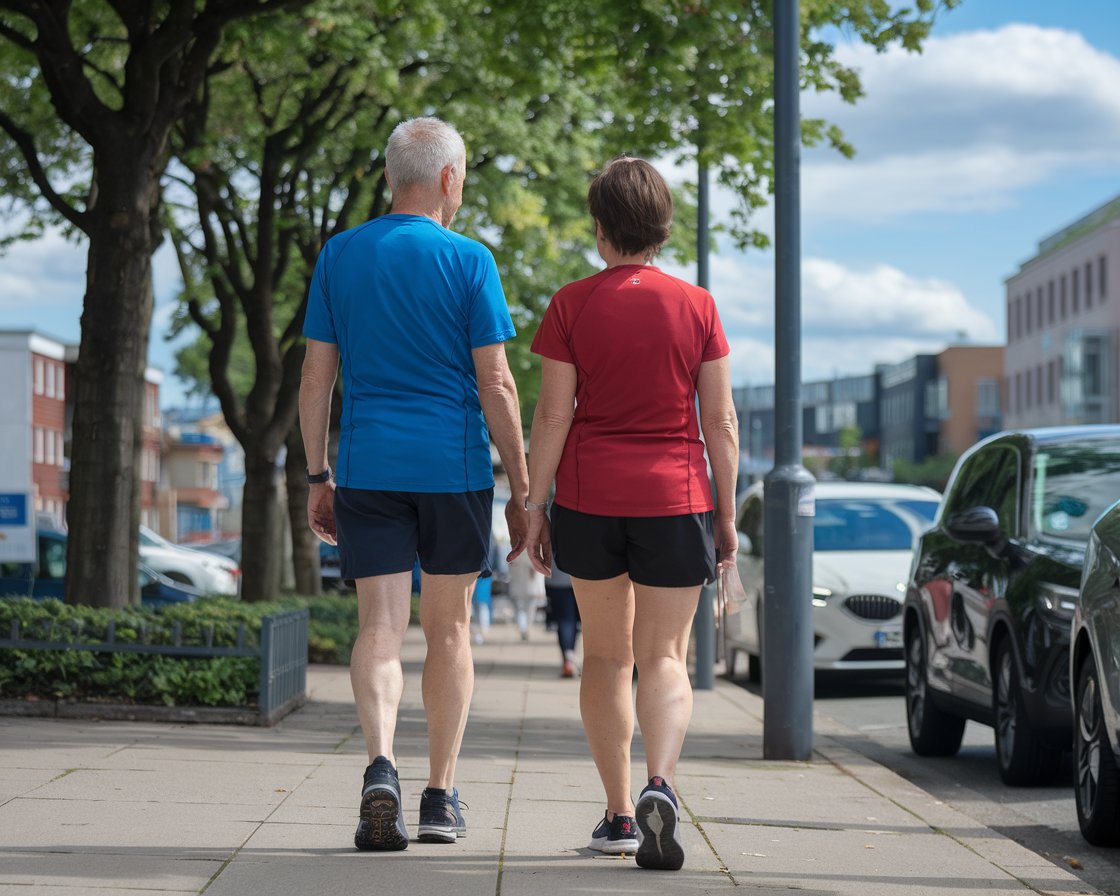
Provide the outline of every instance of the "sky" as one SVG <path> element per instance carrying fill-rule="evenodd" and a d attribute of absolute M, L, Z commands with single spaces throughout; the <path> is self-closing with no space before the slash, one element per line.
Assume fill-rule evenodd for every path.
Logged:
<path fill-rule="evenodd" d="M 1115 0 L 965 0 L 958 8 L 942 14 L 920 55 L 894 48 L 880 55 L 841 37 L 837 55 L 860 72 L 865 96 L 853 107 L 830 95 L 804 94 L 801 113 L 839 123 L 857 155 L 849 160 L 828 149 L 805 150 L 802 159 L 802 376 L 805 381 L 870 372 L 876 363 L 892 363 L 954 343 L 1003 344 L 1005 330 L 1004 281 L 1036 252 L 1039 241 L 1120 194 L 1120 4 Z M 31 328 L 67 341 L 79 341 L 85 250 L 51 233 L 35 243 L 17 244 L 0 261 L 0 328 Z M 726 237 L 711 258 L 711 286 L 732 350 L 732 377 L 736 386 L 773 383 L 773 253 L 762 251 L 737 252 Z M 174 347 L 164 337 L 178 284 L 174 258 L 165 247 L 154 259 L 156 302 L 149 361 L 167 373 L 161 392 L 164 408 L 184 403 L 184 387 L 172 376 Z M 730 208 L 734 197 L 716 192 L 711 206 L 715 221 Z M 760 229 L 772 231 L 772 212 L 764 209 L 755 220 Z M 692 280 L 695 270 L 666 268 Z"/>

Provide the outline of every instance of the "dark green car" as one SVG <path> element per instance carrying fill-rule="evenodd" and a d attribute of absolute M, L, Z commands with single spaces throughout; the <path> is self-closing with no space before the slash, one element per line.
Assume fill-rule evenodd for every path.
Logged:
<path fill-rule="evenodd" d="M 918 755 L 954 755 L 959 749 L 967 719 L 994 727 L 998 766 L 1003 781 L 1013 786 L 1051 782 L 1072 742 L 1072 728 L 1069 645 L 1071 623 L 1092 523 L 1120 496 L 1120 426 L 1082 426 L 1000 433 L 975 445 L 959 460 L 947 486 L 935 525 L 922 536 L 915 550 L 904 609 L 907 719 L 911 746 Z"/>

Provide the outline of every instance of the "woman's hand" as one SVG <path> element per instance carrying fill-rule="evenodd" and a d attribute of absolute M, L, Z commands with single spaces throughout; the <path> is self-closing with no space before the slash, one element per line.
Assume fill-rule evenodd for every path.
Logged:
<path fill-rule="evenodd" d="M 529 511 L 529 530 L 527 546 L 527 551 L 534 568 L 544 576 L 552 576 L 552 557 L 550 523 L 544 509 Z"/>
<path fill-rule="evenodd" d="M 717 519 L 714 523 L 714 536 L 717 553 L 717 571 L 735 566 L 738 547 L 738 533 L 733 519 Z"/>

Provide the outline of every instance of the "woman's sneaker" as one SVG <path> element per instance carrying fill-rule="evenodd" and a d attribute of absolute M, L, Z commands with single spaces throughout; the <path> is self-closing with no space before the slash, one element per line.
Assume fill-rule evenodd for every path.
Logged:
<path fill-rule="evenodd" d="M 421 794 L 418 839 L 423 842 L 455 843 L 458 838 L 466 836 L 466 824 L 461 812 L 458 790 L 454 788 L 449 791 L 426 788 Z"/>
<path fill-rule="evenodd" d="M 637 837 L 637 826 L 633 817 L 616 814 L 613 820 L 608 820 L 608 813 L 606 813 L 593 832 L 589 848 L 609 855 L 632 854 L 637 851 L 639 844 Z"/>
<path fill-rule="evenodd" d="M 356 848 L 360 850 L 405 850 L 409 842 L 408 832 L 402 816 L 400 786 L 397 772 L 386 757 L 379 755 L 365 771 L 359 818 L 354 840 Z"/>
<path fill-rule="evenodd" d="M 660 776 L 654 776 L 641 794 L 635 812 L 637 824 L 642 836 L 635 858 L 637 864 L 642 867 L 663 870 L 678 870 L 683 866 L 684 853 L 679 834 L 679 815 L 676 797 L 669 785 Z"/>

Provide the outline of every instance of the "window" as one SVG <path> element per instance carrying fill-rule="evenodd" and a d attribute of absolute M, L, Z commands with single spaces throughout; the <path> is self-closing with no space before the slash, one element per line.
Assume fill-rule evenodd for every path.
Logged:
<path fill-rule="evenodd" d="M 999 390 L 999 385 L 997 380 L 990 378 L 981 378 L 976 381 L 977 409 L 977 416 L 987 418 L 998 417 L 1000 413 Z"/>
<path fill-rule="evenodd" d="M 34 427 L 34 463 L 43 463 L 44 457 L 44 430 L 40 427 Z"/>
<path fill-rule="evenodd" d="M 1071 287 L 1072 299 L 1075 310 L 1079 301 L 1080 292 L 1079 287 L 1079 269 L 1074 268 L 1071 273 Z M 1086 308 L 1091 307 L 1091 299 L 1087 294 L 1086 299 Z"/>
<path fill-rule="evenodd" d="M 1047 364 L 1048 374 L 1048 404 L 1054 404 L 1057 400 L 1057 363 L 1054 359 Z"/>
<path fill-rule="evenodd" d="M 54 399 L 55 395 L 55 365 L 47 361 L 45 365 L 46 382 L 45 391 L 46 397 Z"/>
<path fill-rule="evenodd" d="M 34 359 L 34 393 L 38 395 L 42 395 L 44 391 L 44 361 L 40 358 Z"/>
<path fill-rule="evenodd" d="M 1084 277 L 1085 295 L 1087 304 L 1091 304 L 1093 292 L 1092 271 L 1092 262 L 1090 261 L 1085 264 L 1084 273 Z"/>
<path fill-rule="evenodd" d="M 1016 372 L 1014 379 L 1013 398 L 1012 404 L 1016 412 L 1021 411 L 1023 406 L 1022 395 L 1022 372 Z"/>
<path fill-rule="evenodd" d="M 60 400 L 64 400 L 66 396 L 65 391 L 65 376 L 66 370 L 65 366 L 59 366 L 57 371 L 56 382 L 56 398 Z"/>
<path fill-rule="evenodd" d="M 1049 280 L 1047 287 L 1047 292 L 1050 303 L 1053 303 L 1055 299 L 1055 284 L 1053 280 Z M 1060 310 L 1062 318 L 1064 318 L 1066 314 L 1066 303 L 1064 295 L 1061 297 Z M 1040 310 L 1041 308 L 1041 297 L 1042 293 L 1040 287 L 1039 292 L 1039 298 Z"/>
<path fill-rule="evenodd" d="M 58 466 L 64 466 L 65 456 L 63 435 L 57 431 L 55 434 L 56 442 L 56 457 Z"/>
<path fill-rule="evenodd" d="M 43 435 L 45 444 L 45 463 L 51 466 L 55 466 L 55 444 L 54 433 L 50 431 L 43 431 Z"/>
<path fill-rule="evenodd" d="M 1048 324 L 1053 324 L 1055 319 L 1055 305 L 1052 294 L 1048 300 L 1047 318 Z"/>
<path fill-rule="evenodd" d="M 1108 296 L 1107 289 L 1106 262 L 1106 257 L 1103 255 L 1098 258 L 1099 294 L 1101 304 L 1106 301 Z"/>

